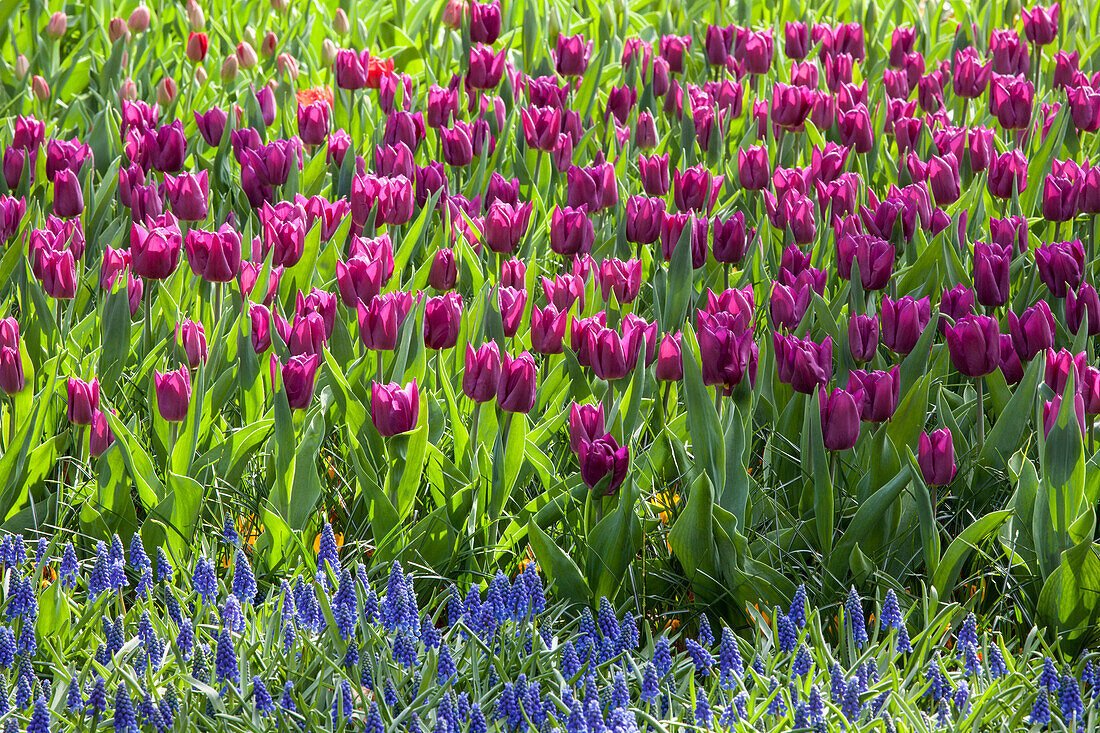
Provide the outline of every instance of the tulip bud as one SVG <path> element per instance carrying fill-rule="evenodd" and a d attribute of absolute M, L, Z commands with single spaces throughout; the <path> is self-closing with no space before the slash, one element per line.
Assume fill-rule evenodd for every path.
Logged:
<path fill-rule="evenodd" d="M 284 73 L 290 78 L 296 80 L 299 75 L 299 68 L 297 60 L 295 58 L 284 52 L 277 57 L 277 67 L 280 73 Z"/>
<path fill-rule="evenodd" d="M 457 293 L 451 292 L 445 295 L 428 299 L 425 308 L 423 326 L 423 332 L 425 347 L 432 349 L 443 349 L 450 348 L 456 345 L 461 325 L 462 299 Z"/>
<path fill-rule="evenodd" d="M 980 377 L 993 372 L 999 366 L 1001 355 L 1001 344 L 999 328 L 996 320 L 987 316 L 969 315 L 958 319 L 955 325 L 946 327 L 946 339 L 950 358 L 955 368 L 965 376 Z"/>
<path fill-rule="evenodd" d="M 322 61 L 325 66 L 329 66 L 333 64 L 337 55 L 338 50 L 334 42 L 330 38 L 325 38 L 322 43 L 322 48 L 321 53 Z"/>
<path fill-rule="evenodd" d="M 260 52 L 265 58 L 273 56 L 278 46 L 278 39 L 274 32 L 269 31 L 264 37 L 260 47 Z"/>
<path fill-rule="evenodd" d="M 130 32 L 125 21 L 119 17 L 114 17 L 109 21 L 108 28 L 108 35 L 109 39 L 112 44 L 123 38 L 128 40 Z"/>
<path fill-rule="evenodd" d="M 196 66 L 194 72 L 195 83 L 200 87 L 206 84 L 208 77 L 205 67 L 201 66 Z"/>
<path fill-rule="evenodd" d="M 820 418 L 824 447 L 828 450 L 836 451 L 851 449 L 858 441 L 860 426 L 860 414 L 859 405 L 862 400 L 862 392 L 854 393 L 838 388 L 827 394 L 823 385 L 818 390 L 820 405 Z"/>
<path fill-rule="evenodd" d="M 107 418 L 104 412 L 96 410 L 92 417 L 91 426 L 88 437 L 89 454 L 94 458 L 101 456 L 106 450 L 116 440 L 110 428 Z"/>
<path fill-rule="evenodd" d="M 610 474 L 611 478 L 605 495 L 610 496 L 614 495 L 621 485 L 629 468 L 630 460 L 629 450 L 627 446 L 620 447 L 611 435 L 608 434 L 591 441 L 584 441 L 579 445 L 578 460 L 582 478 L 590 489 L 594 488 Z"/>
<path fill-rule="evenodd" d="M 13 345 L 6 344 L 0 345 L 0 390 L 9 395 L 17 394 L 23 391 L 25 384 L 25 378 L 19 346 L 18 335 Z"/>
<path fill-rule="evenodd" d="M 99 387 L 98 378 L 93 378 L 89 383 L 75 378 L 69 378 L 67 382 L 67 416 L 70 422 L 75 425 L 87 425 L 91 424 L 94 412 L 99 408 Z"/>
<path fill-rule="evenodd" d="M 289 4 L 288 0 L 271 0 L 271 6 L 276 12 L 281 14 L 286 12 L 289 8 Z"/>
<path fill-rule="evenodd" d="M 391 436 L 408 432 L 414 429 L 418 421 L 420 401 L 417 383 L 415 379 L 403 389 L 397 382 L 383 385 L 376 382 L 372 384 L 371 397 L 371 419 L 379 433 L 384 436 Z"/>
<path fill-rule="evenodd" d="M 190 375 L 185 367 L 178 370 L 162 373 L 156 370 L 154 376 L 154 383 L 158 409 L 159 413 L 164 420 L 170 422 L 181 422 L 186 419 L 191 397 L 191 386 Z"/>
<path fill-rule="evenodd" d="M 59 38 L 65 34 L 67 27 L 67 17 L 64 12 L 59 11 L 52 14 L 46 26 L 46 34 L 53 38 Z"/>
<path fill-rule="evenodd" d="M 281 376 L 290 409 L 302 410 L 308 408 L 314 392 L 316 374 L 320 364 L 321 357 L 317 354 L 291 356 L 286 365 L 281 365 Z M 276 371 L 279 371 L 280 363 L 276 355 L 272 354 L 270 360 L 270 368 L 274 383 Z"/>
<path fill-rule="evenodd" d="M 350 22 L 348 17 L 343 8 L 337 8 L 334 14 L 332 24 L 332 28 L 335 33 L 342 36 L 347 34 L 350 30 Z"/>
<path fill-rule="evenodd" d="M 189 23 L 192 29 L 197 31 L 202 29 L 205 24 L 205 18 L 203 10 L 196 0 L 188 0 L 186 7 L 186 12 Z"/>
<path fill-rule="evenodd" d="M 120 101 L 135 101 L 138 96 L 137 87 L 133 80 L 128 78 L 120 85 L 119 94 Z"/>
<path fill-rule="evenodd" d="M 454 289 L 457 279 L 457 266 L 454 253 L 451 249 L 443 249 L 436 252 L 429 272 L 428 281 L 432 288 L 442 291 L 448 291 Z"/>
<path fill-rule="evenodd" d="M 162 106 L 168 106 L 176 98 L 178 91 L 178 87 L 176 81 L 170 77 L 165 77 L 157 86 L 156 94 L 158 103 Z"/>
<path fill-rule="evenodd" d="M 186 50 L 186 55 L 188 59 L 194 63 L 200 63 L 204 61 L 207 54 L 209 43 L 208 36 L 204 33 L 199 33 L 191 32 L 189 35 Z"/>
<path fill-rule="evenodd" d="M 258 62 L 258 58 L 257 53 L 251 43 L 247 41 L 242 41 L 237 45 L 235 54 L 237 62 L 241 69 L 248 69 L 254 67 Z M 224 75 L 224 66 L 223 68 L 223 77 Z"/>
<path fill-rule="evenodd" d="M 190 320 L 186 320 L 178 326 L 177 333 L 191 369 L 197 369 L 201 363 L 206 361 L 208 352 L 205 332 L 201 323 Z"/>
<path fill-rule="evenodd" d="M 15 74 L 17 78 L 21 80 L 24 79 L 29 71 L 29 62 L 26 56 L 22 54 L 19 54 L 16 59 L 15 64 Z"/>
<path fill-rule="evenodd" d="M 42 102 L 48 101 L 50 97 L 50 89 L 48 84 L 44 78 L 39 75 L 32 76 L 32 85 L 31 83 L 32 92 L 37 99 Z"/>
<path fill-rule="evenodd" d="M 141 33 L 145 31 L 149 28 L 151 17 L 149 8 L 144 5 L 139 5 L 131 14 L 127 23 L 130 30 L 135 33 Z"/>
<path fill-rule="evenodd" d="M 221 77 L 224 82 L 231 82 L 237 77 L 239 64 L 236 55 L 230 54 L 225 59 L 221 67 Z"/>
<path fill-rule="evenodd" d="M 849 321 L 848 332 L 850 353 L 857 363 L 863 363 L 871 360 L 874 356 L 877 349 L 879 338 L 879 321 L 872 315 L 864 314 L 852 316 Z"/>
<path fill-rule="evenodd" d="M 681 331 L 674 334 L 665 334 L 662 338 L 658 347 L 656 358 L 655 378 L 660 381 L 679 381 L 683 376 L 683 367 L 681 345 Z"/>

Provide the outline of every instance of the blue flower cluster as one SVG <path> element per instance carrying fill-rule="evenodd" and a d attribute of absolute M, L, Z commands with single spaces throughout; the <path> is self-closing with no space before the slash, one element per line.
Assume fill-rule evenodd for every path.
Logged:
<path fill-rule="evenodd" d="M 788 609 L 760 619 L 749 635 L 701 618 L 695 636 L 660 633 L 604 598 L 595 608 L 548 607 L 546 589 L 533 563 L 511 578 L 503 573 L 465 590 L 416 583 L 395 561 L 381 584 L 374 584 L 368 567 L 342 562 L 331 526 L 323 528 L 316 565 L 272 585 L 258 584 L 248 551 L 227 521 L 223 547 L 211 556 L 199 554 L 186 572 L 179 574 L 162 547 L 149 547 L 136 535 L 126 548 L 120 538 L 97 543 L 82 563 L 73 545 L 38 544 L 32 561 L 21 536 L 0 538 L 0 561 L 7 572 L 0 630 L 0 713 L 32 733 L 47 733 L 61 717 L 81 727 L 104 724 L 118 733 L 214 728 L 225 716 L 245 716 L 259 729 L 401 731 L 405 733 L 519 733 L 635 733 L 658 730 L 662 720 L 708 728 L 743 726 L 842 731 L 865 725 L 892 732 L 901 700 L 925 717 L 928 727 L 962 725 L 974 711 L 976 698 L 1002 685 L 1016 697 L 1017 720 L 1044 727 L 1057 719 L 1072 729 L 1092 714 L 1100 688 L 1100 671 L 1088 655 L 1073 669 L 1050 658 L 1007 661 L 997 638 L 980 630 L 978 616 L 964 613 L 949 636 L 926 628 L 912 638 L 895 591 L 887 592 L 870 623 L 854 588 L 839 611 L 837 647 L 825 643 L 822 612 L 811 607 L 801 586 Z M 1037 670 L 1035 683 L 1020 684 L 1031 667 Z"/>

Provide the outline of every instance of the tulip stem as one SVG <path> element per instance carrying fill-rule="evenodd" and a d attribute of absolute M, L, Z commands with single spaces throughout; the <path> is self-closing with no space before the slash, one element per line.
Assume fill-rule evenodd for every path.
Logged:
<path fill-rule="evenodd" d="M 143 326 L 143 347 L 144 357 L 147 358 L 152 348 L 151 343 L 152 339 L 151 330 L 151 310 L 152 288 L 143 294 L 144 317 Z"/>
<path fill-rule="evenodd" d="M 979 451 L 984 445 L 985 437 L 984 414 L 984 383 L 982 377 L 976 377 L 977 403 L 977 419 L 976 421 L 978 440 Z"/>

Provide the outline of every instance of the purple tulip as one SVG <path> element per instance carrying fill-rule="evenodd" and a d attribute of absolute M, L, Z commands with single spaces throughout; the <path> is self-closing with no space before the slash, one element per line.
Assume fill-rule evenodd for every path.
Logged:
<path fill-rule="evenodd" d="M 454 289 L 458 275 L 456 259 L 452 249 L 441 249 L 436 252 L 429 270 L 428 281 L 429 286 L 440 291 L 449 291 Z"/>
<path fill-rule="evenodd" d="M 441 296 L 429 298 L 426 303 L 423 326 L 424 342 L 427 348 L 438 350 L 454 347 L 457 343 L 459 332 L 461 327 L 462 299 L 456 292 L 450 292 Z"/>
<path fill-rule="evenodd" d="M 162 418 L 168 422 L 181 422 L 186 419 L 191 397 L 191 384 L 189 372 L 185 367 L 178 370 L 163 373 L 155 371 L 154 380 L 158 411 Z"/>
<path fill-rule="evenodd" d="M 587 206 L 589 211 L 597 212 L 615 205 L 619 199 L 618 188 L 614 168 L 610 162 L 589 167 L 571 166 L 567 172 L 567 206 L 574 207 Z"/>
<path fill-rule="evenodd" d="M 678 169 L 673 171 L 673 185 L 674 203 L 680 212 L 692 211 L 709 213 L 715 203 L 725 176 L 713 176 L 702 164 L 686 169 L 682 174 Z"/>
<path fill-rule="evenodd" d="M 1083 352 L 1076 355 L 1065 349 L 1056 351 L 1052 347 L 1045 352 L 1044 381 L 1058 396 L 1064 392 L 1071 374 L 1075 385 L 1079 382 L 1080 373 L 1087 366 L 1088 358 L 1087 353 Z"/>
<path fill-rule="evenodd" d="M 639 244 L 651 244 L 657 241 L 660 235 L 665 212 L 665 203 L 663 199 L 640 196 L 632 196 L 626 200 L 626 238 L 628 242 Z"/>
<path fill-rule="evenodd" d="M 937 205 L 942 206 L 947 206 L 959 199 L 961 195 L 961 183 L 958 162 L 954 154 L 943 156 L 931 156 L 928 162 L 928 180 L 931 191 Z"/>
<path fill-rule="evenodd" d="M 559 310 L 567 311 L 575 302 L 579 303 L 577 312 L 583 312 L 585 304 L 585 289 L 584 278 L 569 273 L 557 276 L 552 279 L 542 277 L 541 282 L 546 300 L 554 304 Z"/>
<path fill-rule="evenodd" d="M 1079 238 L 1071 241 L 1055 242 L 1037 247 L 1035 251 L 1035 258 L 1041 280 L 1046 285 L 1053 296 L 1057 298 L 1065 298 L 1069 290 L 1078 288 L 1082 284 L 1085 255 L 1083 246 Z"/>
<path fill-rule="evenodd" d="M 840 141 L 845 145 L 851 146 L 858 154 L 868 153 L 874 146 L 874 131 L 871 124 L 871 115 L 861 103 L 852 109 L 842 112 L 837 120 L 837 127 L 840 132 Z"/>
<path fill-rule="evenodd" d="M 552 212 L 550 226 L 550 249 L 558 254 L 566 257 L 589 253 L 595 240 L 594 226 L 588 215 L 588 208 L 585 204 L 578 207 L 555 207 Z"/>
<path fill-rule="evenodd" d="M 1026 189 L 1027 185 L 1027 159 L 1022 150 L 1016 149 L 995 156 L 990 160 L 987 183 L 990 194 L 995 197 L 1007 200 Z"/>
<path fill-rule="evenodd" d="M 49 297 L 61 300 L 70 300 L 76 297 L 76 281 L 75 262 L 72 249 L 56 250 L 51 249 L 44 252 L 42 259 L 42 269 L 41 280 L 43 289 Z"/>
<path fill-rule="evenodd" d="M 640 155 L 638 159 L 639 175 L 643 189 L 649 196 L 665 196 L 670 189 L 669 154 L 648 156 Z"/>
<path fill-rule="evenodd" d="M 618 259 L 608 259 L 601 262 L 597 275 L 601 289 L 602 296 L 605 301 L 609 300 L 611 293 L 615 294 L 616 301 L 621 304 L 631 303 L 636 299 L 639 293 L 641 282 L 642 269 L 641 260 L 633 259 L 624 262 Z"/>
<path fill-rule="evenodd" d="M 326 101 L 317 101 L 306 104 L 299 103 L 297 109 L 297 120 L 299 135 L 304 143 L 308 145 L 322 145 L 327 141 L 330 125 L 330 107 Z"/>
<path fill-rule="evenodd" d="M 470 34 L 472 42 L 477 43 L 494 44 L 499 37 L 501 30 L 501 8 L 498 0 L 484 3 L 473 0 L 470 5 Z"/>
<path fill-rule="evenodd" d="M 837 387 L 828 394 L 822 385 L 818 390 L 820 409 L 820 417 L 824 448 L 833 451 L 847 450 L 854 447 L 858 439 L 860 428 L 860 404 L 862 400 L 862 394 L 853 394 Z"/>
<path fill-rule="evenodd" d="M 1050 432 L 1057 423 L 1062 404 L 1062 394 L 1057 394 L 1052 401 L 1044 402 L 1043 411 L 1044 435 L 1049 438 Z M 1085 416 L 1084 401 L 1079 391 L 1073 394 L 1075 420 L 1083 439 L 1085 436 Z"/>
<path fill-rule="evenodd" d="M 1028 222 L 1023 216 L 1009 216 L 1002 220 L 993 218 L 990 219 L 990 238 L 992 243 L 1008 248 L 1015 254 L 1022 254 L 1028 250 Z"/>
<path fill-rule="evenodd" d="M 1100 299 L 1095 288 L 1087 282 L 1082 282 L 1078 290 L 1068 289 L 1065 304 L 1065 311 L 1067 326 L 1072 334 L 1076 335 L 1087 319 L 1087 331 L 1090 336 L 1100 335 Z"/>
<path fill-rule="evenodd" d="M 523 315 L 527 300 L 526 289 L 502 286 L 497 289 L 498 306 L 502 318 L 505 337 L 511 337 L 515 335 L 518 329 Z"/>
<path fill-rule="evenodd" d="M 351 257 L 348 261 L 336 260 L 336 274 L 337 284 L 342 300 L 347 307 L 354 308 L 360 302 L 369 302 L 380 293 L 385 269 L 385 265 L 379 261 L 373 261 L 365 257 Z"/>
<path fill-rule="evenodd" d="M 66 168 L 57 172 L 53 185 L 53 211 L 55 215 L 64 218 L 78 217 L 84 212 L 84 203 L 82 187 L 80 182 L 74 172 Z"/>
<path fill-rule="evenodd" d="M 5 394 L 12 395 L 22 392 L 25 386 L 25 378 L 20 347 L 18 325 L 14 318 L 7 318 L 0 321 L 0 388 Z"/>
<path fill-rule="evenodd" d="M 974 289 L 979 303 L 989 307 L 996 307 L 1006 304 L 1010 296 L 1010 267 L 1012 256 L 1011 248 L 994 244 L 976 242 L 974 246 L 973 271 Z"/>
<path fill-rule="evenodd" d="M 1044 219 L 1051 222 L 1063 222 L 1072 220 L 1078 214 L 1078 206 L 1081 190 L 1081 181 L 1072 177 L 1052 174 L 1045 177 L 1042 202 L 1042 211 Z"/>
<path fill-rule="evenodd" d="M 396 346 L 398 325 L 402 318 L 397 304 L 389 297 L 376 295 L 368 301 L 359 301 L 355 304 L 360 337 L 366 349 L 376 351 L 393 350 Z"/>
<path fill-rule="evenodd" d="M 719 216 L 715 216 L 711 223 L 713 234 L 713 252 L 715 260 L 724 264 L 740 265 L 747 253 L 749 243 L 755 236 L 755 230 L 746 228 L 744 214 L 736 211 L 723 221 Z"/>
<path fill-rule="evenodd" d="M 382 436 L 392 436 L 408 432 L 415 428 L 419 417 L 420 405 L 419 390 L 415 379 L 403 389 L 398 383 L 380 384 L 376 382 L 372 384 L 371 397 L 371 418 L 376 428 Z"/>
<path fill-rule="evenodd" d="M 589 489 L 594 489 L 606 477 L 610 475 L 611 479 L 604 495 L 611 496 L 616 493 L 624 480 L 630 464 L 629 448 L 625 446 L 620 447 L 610 433 L 590 441 L 586 440 L 579 445 L 578 458 L 582 478 Z"/>
<path fill-rule="evenodd" d="M 789 287 L 777 282 L 773 286 L 770 302 L 770 311 L 772 319 L 777 327 L 784 328 L 788 331 L 793 331 L 797 329 L 812 301 L 813 291 L 809 284 L 804 284 L 798 288 Z"/>
<path fill-rule="evenodd" d="M 555 354 L 562 353 L 568 314 L 566 310 L 560 310 L 550 303 L 543 310 L 534 305 L 532 309 L 530 335 L 533 352 L 544 354 Z"/>
<path fill-rule="evenodd" d="M 527 202 L 520 205 L 514 205 L 496 201 L 489 207 L 484 220 L 484 242 L 491 251 L 501 254 L 512 254 L 527 231 L 533 206 L 531 202 Z"/>
<path fill-rule="evenodd" d="M 502 355 L 500 378 L 497 385 L 496 394 L 499 406 L 502 411 L 516 413 L 528 413 L 534 406 L 537 393 L 537 371 L 533 357 L 526 351 L 514 358 L 507 354 Z"/>
<path fill-rule="evenodd" d="M 708 64 L 715 66 L 725 66 L 729 58 L 736 30 L 735 26 L 725 26 L 709 25 L 706 30 L 705 39 L 705 51 Z"/>
<path fill-rule="evenodd" d="M 787 337 L 774 332 L 773 339 L 776 356 L 778 376 L 781 383 L 790 384 L 795 391 L 810 395 L 818 387 L 827 384 L 832 374 L 832 340 L 828 336 L 820 345 L 808 339 L 804 340 L 791 336 Z"/>
<path fill-rule="evenodd" d="M 898 365 L 887 371 L 873 371 L 853 370 L 850 374 L 849 390 L 854 394 L 862 393 L 862 398 L 859 402 L 861 419 L 868 422 L 885 422 L 891 419 L 897 407 L 900 387 L 900 374 Z"/>
<path fill-rule="evenodd" d="M 799 60 L 806 58 L 810 45 L 809 30 L 804 22 L 787 22 L 784 27 L 784 53 L 787 58 Z"/>
<path fill-rule="evenodd" d="M 194 111 L 194 117 L 199 131 L 205 142 L 211 147 L 219 147 L 228 119 L 228 114 L 223 110 L 217 107 L 213 107 L 204 113 Z"/>
<path fill-rule="evenodd" d="M 493 340 L 483 344 L 475 350 L 471 345 L 467 343 L 465 358 L 465 369 L 463 375 L 462 385 L 463 393 L 470 399 L 478 403 L 486 402 L 494 398 L 497 394 L 497 389 L 502 373 L 502 359 L 497 345 Z"/>
<path fill-rule="evenodd" d="M 867 291 L 881 290 L 886 286 L 892 273 L 895 255 L 895 248 L 884 239 L 868 235 L 845 235 L 837 237 L 837 263 L 838 273 L 841 279 L 851 280 L 853 262 L 858 262 L 859 273 L 863 289 Z"/>
<path fill-rule="evenodd" d="M 187 359 L 189 368 L 194 370 L 207 360 L 208 354 L 206 336 L 202 324 L 191 320 L 185 320 L 177 328 L 177 334 Z"/>
<path fill-rule="evenodd" d="M 849 320 L 848 331 L 849 349 L 853 359 L 858 363 L 864 363 L 870 361 L 876 353 L 879 339 L 879 322 L 872 314 L 852 315 Z"/>
<path fill-rule="evenodd" d="M 1014 349 L 1023 361 L 1029 361 L 1042 352 L 1053 347 L 1055 335 L 1055 325 L 1053 316 L 1047 303 L 1041 300 L 1018 316 L 1011 310 L 1005 313 Z"/>
<path fill-rule="evenodd" d="M 93 415 L 88 436 L 88 443 L 89 453 L 93 458 L 97 458 L 105 452 L 115 440 L 115 436 L 111 430 L 106 415 L 101 411 L 97 410 Z"/>
<path fill-rule="evenodd" d="M 953 89 L 956 96 L 969 99 L 979 98 L 985 91 L 989 83 L 992 70 L 991 63 L 987 62 L 983 65 L 975 48 L 971 46 L 957 51 L 956 50 L 952 77 Z"/>
<path fill-rule="evenodd" d="M 778 82 L 773 87 L 771 102 L 771 117 L 773 124 L 785 129 L 795 131 L 802 128 L 811 111 L 811 97 L 807 89 Z"/>
<path fill-rule="evenodd" d="M 1094 416 L 1100 414 L 1100 369 L 1090 366 L 1086 366 L 1081 375 L 1080 391 L 1084 405 L 1084 410 L 1087 415 Z"/>
<path fill-rule="evenodd" d="M 684 69 L 684 56 L 690 49 L 693 39 L 689 36 L 664 35 L 660 38 L 658 46 L 659 56 L 667 63 L 670 72 L 680 74 Z"/>
<path fill-rule="evenodd" d="M 1058 33 L 1060 4 L 1056 2 L 1047 8 L 1036 6 L 1030 10 L 1022 9 L 1021 14 L 1024 27 L 1025 35 L 1031 43 L 1039 46 L 1048 45 L 1056 39 Z"/>
<path fill-rule="evenodd" d="M 555 53 L 556 71 L 562 76 L 566 77 L 583 75 L 587 69 L 593 46 L 592 41 L 586 44 L 582 35 L 578 34 L 573 36 L 558 35 Z"/>
<path fill-rule="evenodd" d="M 93 378 L 89 383 L 76 378 L 68 378 L 67 383 L 67 416 L 70 423 L 76 425 L 91 425 L 93 414 L 99 409 L 99 383 L 97 378 Z"/>
<path fill-rule="evenodd" d="M 883 344 L 896 354 L 907 355 L 912 351 L 930 320 L 930 299 L 926 297 L 918 300 L 908 295 L 894 301 L 884 296 L 882 300 L 881 320 Z"/>
<path fill-rule="evenodd" d="M 999 366 L 1001 355 L 1001 342 L 997 321 L 989 316 L 975 315 L 967 315 L 957 320 L 955 326 L 946 326 L 946 338 L 950 359 L 957 370 L 967 377 L 980 377 L 993 372 Z"/>
<path fill-rule="evenodd" d="M 471 47 L 469 54 L 469 70 L 467 76 L 467 83 L 470 88 L 478 90 L 492 89 L 498 86 L 504 71 L 505 49 L 501 49 L 499 53 L 494 54 L 492 47 L 482 44 L 477 44 Z"/>
<path fill-rule="evenodd" d="M 957 469 L 953 444 L 952 435 L 949 429 L 945 428 L 930 433 L 922 432 L 918 441 L 918 451 L 917 460 L 924 482 L 932 486 L 944 486 L 950 484 L 956 474 Z"/>

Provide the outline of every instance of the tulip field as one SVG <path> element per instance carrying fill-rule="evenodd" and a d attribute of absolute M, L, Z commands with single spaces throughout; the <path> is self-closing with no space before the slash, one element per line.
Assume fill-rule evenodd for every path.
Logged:
<path fill-rule="evenodd" d="M 1100 731 L 1100 450 L 1100 244 L 1100 6 L 876 0 L 737 2 L 642 0 L 240 0 L 0 0 L 0 731 L 363 731 L 367 733 L 675 733 L 683 731 Z"/>

